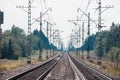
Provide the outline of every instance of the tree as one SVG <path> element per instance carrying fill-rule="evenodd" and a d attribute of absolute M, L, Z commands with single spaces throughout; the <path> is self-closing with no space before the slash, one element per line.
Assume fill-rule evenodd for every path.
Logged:
<path fill-rule="evenodd" d="M 15 26 L 14 24 L 12 27 L 11 34 L 17 38 L 21 38 L 20 37 L 25 35 L 24 30 L 20 28 Z"/>
<path fill-rule="evenodd" d="M 21 54 L 21 48 L 18 46 L 16 45 L 18 44 L 14 43 L 15 42 L 11 39 L 9 39 L 8 50 L 9 51 L 7 57 L 9 59 L 18 59 Z"/>
<path fill-rule="evenodd" d="M 37 38 L 36 38 L 39 42 L 41 37 L 42 43 L 41 41 L 42 45 L 42 48 L 46 49 L 50 49 L 51 48 L 51 44 L 50 44 L 48 39 L 41 30 L 40 33 L 37 29 L 33 31 L 33 35 L 39 37 Z M 41 43 L 36 41 L 37 45 L 39 44 L 37 43 Z"/>
<path fill-rule="evenodd" d="M 116 62 L 117 66 L 116 64 L 118 70 L 118 66 L 120 65 L 118 65 L 120 61 L 120 48 L 115 47 L 111 47 L 111 48 L 108 54 L 109 57 L 112 62 Z"/>
<path fill-rule="evenodd" d="M 9 50 L 8 52 L 8 46 L 7 42 L 4 42 L 3 45 L 3 49 L 2 47 L 1 54 L 2 52 L 1 57 L 4 58 L 2 59 L 7 58 Z"/>
<path fill-rule="evenodd" d="M 22 51 L 22 55 L 20 56 L 25 57 L 27 57 L 27 40 L 26 39 L 24 40 L 23 41 L 24 44 L 20 44 L 22 45 L 20 46 Z"/>
<path fill-rule="evenodd" d="M 23 50 L 22 52 L 23 48 L 22 48 L 24 44 L 23 40 L 24 41 L 26 38 L 26 37 L 23 30 L 17 27 L 16 28 L 13 24 L 12 30 L 6 30 L 3 34 L 2 45 L 3 43 L 2 50 L 2 58 L 14 59 L 18 59 L 18 58 L 23 55 L 20 54 L 23 54 Z M 25 50 L 25 47 L 24 48 Z"/>
<path fill-rule="evenodd" d="M 105 44 L 105 52 L 108 53 L 111 47 L 116 47 L 120 48 L 120 25 L 114 25 L 114 26 L 110 32 L 109 31 L 106 37 Z"/>
<path fill-rule="evenodd" d="M 89 46 L 90 50 L 94 50 L 95 47 L 93 46 L 95 46 L 96 34 L 94 36 L 94 34 L 90 36 L 84 41 L 84 45 L 80 48 L 86 50 L 87 50 L 89 44 Z M 89 43 L 88 45 L 88 41 L 89 39 Z"/>
<path fill-rule="evenodd" d="M 30 43 L 31 45 L 29 49 L 28 48 L 28 42 L 27 40 L 28 36 L 26 36 L 24 30 L 20 28 L 15 26 L 14 24 L 11 29 L 12 30 L 6 30 L 3 34 L 2 45 L 3 43 L 1 52 L 2 54 L 2 58 L 13 59 L 18 59 L 20 57 L 27 57 L 27 55 L 30 55 L 28 54 L 33 52 L 33 50 L 39 50 L 40 44 L 40 39 L 41 37 L 42 49 L 46 49 L 55 48 L 55 49 L 57 48 L 53 45 L 49 44 L 49 40 L 48 39 L 41 30 L 40 33 L 37 29 L 32 32 L 30 36 L 31 36 L 31 40 Z"/>

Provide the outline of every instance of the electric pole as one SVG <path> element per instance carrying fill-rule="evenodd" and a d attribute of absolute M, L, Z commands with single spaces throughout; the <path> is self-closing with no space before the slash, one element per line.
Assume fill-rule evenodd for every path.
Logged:
<path fill-rule="evenodd" d="M 51 34 L 52 36 L 51 31 L 52 30 L 50 26 L 50 47 L 51 45 Z M 50 56 L 52 56 L 51 53 L 51 46 L 50 49 Z"/>
<path fill-rule="evenodd" d="M 77 11 L 81 10 L 80 11 L 87 17 L 88 17 L 87 24 L 88 22 L 88 30 L 87 34 L 88 36 L 88 40 L 87 45 L 88 43 L 87 48 L 87 59 L 89 59 L 90 49 L 90 42 L 89 38 L 90 34 L 90 23 L 91 21 L 96 24 L 98 24 L 94 21 L 96 20 L 91 19 L 90 16 L 90 11 L 87 15 L 83 10 L 82 11 L 79 7 Z M 82 44 L 84 40 L 84 32 L 82 32 L 82 37 L 83 35 L 82 40 Z M 84 22 L 83 24 L 83 29 L 84 29 Z M 85 30 L 83 30 L 81 30 L 83 31 Z M 82 53 L 83 54 L 83 50 Z M 85 20 L 84 19 L 84 21 L 85 21 Z M 84 55 L 82 55 L 82 56 L 83 56 Z"/>
<path fill-rule="evenodd" d="M 53 32 L 53 56 L 54 54 L 54 33 L 56 32 Z"/>
<path fill-rule="evenodd" d="M 31 45 L 31 0 L 28 0 L 28 49 L 27 62 L 29 64 L 31 64 L 31 50 L 32 52 Z"/>
<path fill-rule="evenodd" d="M 2 43 L 2 32 L 1 23 L 0 25 L 0 60 L 2 57 L 1 49 L 2 50 L 1 48 L 2 46 L 1 41 Z M 1 65 L 1 59 L 0 61 L 0 67 Z M 1 17 L 1 16 L 0 15 L 0 17 Z"/>
<path fill-rule="evenodd" d="M 48 37 L 48 30 L 49 32 L 48 26 L 49 24 L 47 20 L 47 39 Z M 48 49 L 47 47 L 46 54 L 46 59 L 48 59 Z M 47 46 L 48 46 L 48 45 L 47 44 Z"/>
<path fill-rule="evenodd" d="M 77 24 L 78 21 L 82 21 L 80 20 L 76 19 L 78 20 L 67 20 L 72 23 L 76 26 L 76 24 L 79 28 L 79 30 L 76 32 L 74 32 L 78 35 L 77 36 L 76 40 L 77 38 L 77 47 L 78 49 L 76 51 L 77 55 L 79 53 L 80 55 L 79 47 L 80 43 L 80 25 Z M 77 22 L 76 23 L 76 21 L 77 21 Z"/>
<path fill-rule="evenodd" d="M 89 38 L 90 34 L 90 13 L 88 13 L 88 40 L 87 53 L 87 59 L 89 59 L 90 51 L 90 42 Z"/>
<path fill-rule="evenodd" d="M 46 31 L 47 33 L 47 37 L 51 40 L 49 42 L 51 45 L 51 42 L 52 30 L 51 28 L 53 25 L 56 25 L 56 23 L 51 24 L 51 23 L 45 20 L 43 20 L 47 23 L 47 27 Z M 51 53 L 51 46 L 50 49 L 50 56 L 52 56 Z M 50 31 L 50 36 L 48 32 Z M 49 26 L 50 24 L 51 26 L 50 28 Z M 46 53 L 48 53 L 47 50 Z M 48 37 L 48 35 L 49 35 L 49 36 Z M 47 59 L 47 56 L 46 57 Z"/>
<path fill-rule="evenodd" d="M 27 63 L 30 64 L 31 64 L 31 54 L 32 50 L 31 43 L 31 9 L 32 5 L 31 7 L 32 1 L 30 0 L 28 0 L 28 7 L 21 6 L 17 6 L 17 8 L 20 8 L 27 13 L 28 13 L 28 31 L 27 44 L 27 50 L 28 48 L 27 55 Z M 28 10 L 27 11 L 23 8 L 28 8 Z"/>
<path fill-rule="evenodd" d="M 84 49 L 83 51 L 84 47 L 83 48 L 84 44 L 84 23 L 83 21 L 82 28 L 82 60 L 84 57 L 83 58 Z"/>
<path fill-rule="evenodd" d="M 78 51 L 79 41 L 78 42 L 79 38 L 78 39 L 79 36 L 77 32 L 76 35 L 77 33 L 77 49 L 76 47 L 77 51 L 77 53 L 78 55 Z"/>
<path fill-rule="evenodd" d="M 39 46 L 40 44 L 39 49 L 39 61 L 42 61 L 42 12 L 40 12 L 40 42 Z"/>
<path fill-rule="evenodd" d="M 102 29 L 101 22 L 101 0 L 99 0 L 99 6 L 98 10 L 99 8 L 98 15 L 98 48 L 97 53 L 99 54 L 103 54 L 102 51 L 103 53 L 102 49 L 101 36 L 101 27 Z M 99 56 L 98 60 L 100 60 L 100 62 L 98 62 L 101 66 L 101 57 Z"/>
<path fill-rule="evenodd" d="M 59 30 L 55 30 L 55 32 L 54 30 L 52 34 L 53 36 L 53 54 L 54 56 L 54 52 L 55 48 L 54 50 L 55 47 L 54 42 L 55 44 L 55 39 L 59 39 L 55 37 L 58 37 L 58 34 Z M 54 34 L 57 33 L 57 35 Z"/>
<path fill-rule="evenodd" d="M 97 52 L 99 56 L 97 57 L 99 57 L 98 60 L 99 60 L 98 63 L 99 64 L 101 65 L 101 59 L 103 52 L 102 44 L 101 31 L 102 27 L 103 27 L 105 26 L 101 26 L 101 13 L 105 11 L 110 8 L 113 8 L 113 6 L 109 6 L 103 7 L 102 8 L 101 3 L 102 5 L 101 0 L 99 0 L 98 6 L 97 10 L 98 8 L 98 45 L 97 50 L 98 48 Z M 102 11 L 101 9 L 104 8 L 106 9 Z"/>
<path fill-rule="evenodd" d="M 40 47 L 39 56 L 39 60 L 42 60 L 42 40 L 41 36 L 42 30 L 42 16 L 44 16 L 49 10 L 52 11 L 52 8 L 51 7 L 49 8 L 43 13 L 41 11 L 40 16 L 41 17 L 39 17 L 34 21 L 31 23 L 31 8 L 32 6 L 31 5 L 33 1 L 29 0 L 28 1 L 28 7 L 21 6 L 17 6 L 17 8 L 19 8 L 26 12 L 28 15 L 28 36 L 27 41 L 28 39 L 27 45 L 28 43 L 27 48 L 28 48 L 27 57 L 27 63 L 30 64 L 31 62 L 31 51 L 32 53 L 31 49 L 32 51 L 31 44 L 31 25 L 32 25 L 40 19 L 40 46 L 39 49 Z M 23 8 L 28 8 L 28 10 L 27 11 Z"/>
<path fill-rule="evenodd" d="M 81 32 L 81 27 L 79 25 L 78 36 L 79 44 L 78 42 L 79 47 L 78 45 L 78 52 L 80 56 L 80 44 Z M 77 17 L 77 21 L 79 21 L 78 15 Z"/>
<path fill-rule="evenodd" d="M 0 67 L 1 65 L 1 60 L 2 56 L 1 52 L 2 48 L 1 50 L 2 44 L 2 31 L 1 24 L 5 23 L 4 22 L 4 12 L 0 11 Z M 0 71 L 1 73 L 1 68 Z M 1 79 L 1 78 L 0 77 L 0 79 Z"/>
<path fill-rule="evenodd" d="M 78 47 L 80 48 L 80 43 L 81 33 L 80 35 L 81 31 L 81 28 L 79 26 L 79 38 L 78 36 L 79 42 L 79 46 Z M 79 56 L 80 54 L 80 50 L 79 48 L 78 50 Z"/>

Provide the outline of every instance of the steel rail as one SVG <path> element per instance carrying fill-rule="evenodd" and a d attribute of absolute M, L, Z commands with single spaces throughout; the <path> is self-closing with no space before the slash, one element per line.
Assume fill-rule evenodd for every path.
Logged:
<path fill-rule="evenodd" d="M 38 66 L 31 69 L 23 72 L 10 77 L 7 79 L 5 80 L 16 80 L 20 78 L 25 75 L 26 75 L 31 72 L 32 72 L 37 69 L 52 61 L 53 60 L 58 57 L 62 57 L 63 56 L 59 54 L 59 55 L 56 56 L 49 60 L 45 62 L 44 62 Z M 57 59 L 56 63 L 58 61 Z M 56 65 L 54 64 L 53 64 L 54 66 Z"/>
<path fill-rule="evenodd" d="M 43 80 L 54 67 L 59 61 L 63 56 L 63 54 L 61 58 L 60 58 L 48 69 L 40 76 L 35 80 Z"/>
<path fill-rule="evenodd" d="M 80 79 L 81 80 L 86 80 L 86 79 L 83 75 L 78 69 L 70 58 L 69 54 L 68 57 L 68 58 L 71 66 L 76 75 L 78 75 Z"/>
<path fill-rule="evenodd" d="M 101 76 L 99 77 L 106 78 L 106 80 L 113 80 L 111 78 L 104 74 L 95 69 L 83 62 L 77 59 L 71 55 L 69 54 L 71 57 L 75 59 L 78 63 L 82 64 L 82 65 L 90 70 L 98 75 L 99 75 Z"/>

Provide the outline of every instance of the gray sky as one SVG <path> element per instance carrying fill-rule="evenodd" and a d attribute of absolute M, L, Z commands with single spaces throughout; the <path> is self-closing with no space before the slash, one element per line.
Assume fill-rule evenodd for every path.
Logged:
<path fill-rule="evenodd" d="M 69 37 L 72 29 L 76 27 L 71 23 L 70 23 L 66 20 L 76 19 L 77 14 L 78 15 L 80 20 L 80 18 L 82 13 L 81 12 L 77 13 L 77 9 L 80 8 L 87 13 L 90 12 L 91 14 L 91 18 L 97 20 L 98 16 L 98 10 L 95 14 L 95 10 L 92 8 L 97 8 L 98 6 L 97 2 L 95 2 L 99 0 L 45 0 L 48 8 L 51 7 L 52 7 L 52 12 L 49 12 L 50 16 L 50 19 L 53 24 L 54 22 L 58 25 L 54 26 L 56 28 L 54 29 L 59 29 L 64 31 L 61 35 L 65 44 L 66 45 L 69 39 L 68 35 Z M 19 27 L 20 27 L 25 30 L 26 34 L 27 32 L 27 13 L 26 13 L 20 9 L 16 8 L 16 5 L 22 5 L 27 6 L 28 2 L 28 0 L 0 0 L 0 10 L 4 11 L 5 15 L 5 20 L 3 25 L 2 26 L 3 31 L 12 28 L 10 27 L 14 24 Z M 119 23 L 120 21 L 120 0 L 102 0 L 102 6 L 110 5 L 114 5 L 114 7 L 113 9 L 109 9 L 103 13 L 102 14 L 102 19 L 106 20 L 103 22 L 106 27 L 107 25 L 107 27 L 103 29 L 108 29 L 112 22 Z M 32 18 L 37 18 L 39 16 L 40 12 L 41 11 L 45 12 L 45 7 L 43 2 L 44 0 L 32 0 L 34 1 L 32 5 L 33 6 L 37 7 L 36 8 L 32 8 Z M 95 33 L 97 30 L 96 26 L 93 22 L 91 25 L 91 33 Z M 36 24 L 32 25 L 32 30 L 37 29 L 35 28 L 39 29 L 39 23 L 34 23 Z M 44 20 L 47 19 L 48 16 L 46 14 L 43 18 Z M 87 5 L 89 1 L 91 2 L 88 8 L 87 9 Z M 87 19 L 84 15 L 81 20 L 83 20 Z M 85 28 L 87 29 L 87 24 L 85 24 Z M 81 25 L 82 22 L 78 23 Z M 46 28 L 45 24 L 44 27 L 45 28 Z M 42 4 L 42 9 L 41 7 Z M 52 18 L 51 16 L 52 14 Z"/>

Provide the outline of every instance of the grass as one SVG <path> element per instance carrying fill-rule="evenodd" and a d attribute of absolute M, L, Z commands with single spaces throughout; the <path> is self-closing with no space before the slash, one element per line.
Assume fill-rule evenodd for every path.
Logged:
<path fill-rule="evenodd" d="M 119 63 L 119 68 L 118 70 L 116 66 L 113 65 L 116 64 L 110 61 L 102 61 L 102 66 L 100 67 L 104 68 L 102 69 L 108 73 L 112 73 L 111 74 L 116 76 L 120 76 L 120 65 Z M 114 67 L 113 68 L 113 66 L 114 66 Z"/>
<path fill-rule="evenodd" d="M 25 65 L 27 61 L 26 60 L 28 59 L 24 58 L 20 58 L 19 60 L 15 60 L 1 59 L 0 62 L 0 71 L 3 71 L 17 68 L 18 67 Z M 32 60 L 31 64 L 35 64 L 39 62 L 38 60 L 38 56 L 39 54 L 38 53 L 40 52 L 36 51 L 36 52 L 33 56 L 32 54 L 31 60 Z M 46 51 L 44 50 L 42 54 L 42 60 L 45 61 L 46 59 Z M 50 57 L 50 54 L 47 55 Z"/>
<path fill-rule="evenodd" d="M 2 61 L 1 59 L 1 64 L 0 68 L 2 71 L 7 70 L 13 69 L 19 67 L 17 66 L 21 66 L 25 64 L 25 59 L 21 60 L 11 60 L 3 59 Z"/>

